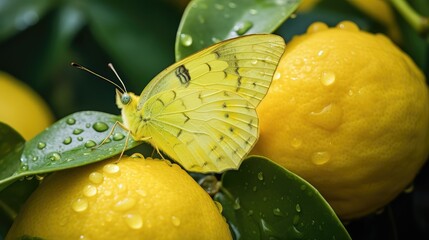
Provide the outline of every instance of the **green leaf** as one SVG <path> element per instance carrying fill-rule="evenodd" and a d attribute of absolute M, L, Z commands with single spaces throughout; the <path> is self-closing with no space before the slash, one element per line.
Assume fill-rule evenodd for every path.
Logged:
<path fill-rule="evenodd" d="M 121 153 L 124 149 L 124 145 L 127 138 L 127 133 L 118 125 L 111 135 L 110 130 L 116 122 L 122 119 L 118 116 L 100 112 L 88 111 L 75 113 L 60 120 L 26 143 L 24 150 L 22 144 L 5 159 L 1 158 L 2 166 L 0 173 L 0 191 L 9 182 L 26 176 L 40 174 L 84 165 L 105 159 Z M 126 149 L 134 147 L 140 144 L 129 137 Z M 108 140 L 101 145 L 98 145 L 108 136 Z"/>
<path fill-rule="evenodd" d="M 12 1 L 0 1 L 0 42 L 4 40 L 18 32 L 22 31 L 38 22 L 54 3 L 54 0 L 37 0 L 39 1 L 28 0 Z"/>
<path fill-rule="evenodd" d="M 184 13 L 177 33 L 175 49 L 176 53 L 176 60 L 180 60 L 194 53 L 219 41 L 248 34 L 261 33 L 271 33 L 291 15 L 295 11 L 301 0 L 283 0 L 271 1 L 249 0 L 238 0 L 233 2 L 228 0 L 193 0 L 188 5 Z"/>
<path fill-rule="evenodd" d="M 25 141 L 23 137 L 11 127 L 4 123 L 0 122 L 0 179 L 6 178 L 12 175 L 17 172 L 20 168 L 20 157 L 24 150 Z M 2 186 L 0 184 L 0 190 L 7 186 L 6 184 Z"/>
<path fill-rule="evenodd" d="M 99 0 L 87 2 L 84 6 L 87 10 L 89 20 L 89 26 L 94 36 L 100 44 L 112 58 L 105 61 L 112 61 L 118 68 L 125 72 L 127 77 L 131 81 L 125 81 L 131 83 L 140 91 L 158 73 L 171 64 L 174 60 L 172 53 L 174 52 L 174 38 L 180 16 L 177 11 L 157 1 L 137 1 L 139 0 L 127 1 L 126 5 L 123 2 L 111 0 Z"/>
<path fill-rule="evenodd" d="M 269 160 L 261 157 L 249 157 L 242 164 L 238 171 L 226 171 L 222 177 L 222 187 L 220 192 L 215 195 L 215 200 L 220 202 L 223 207 L 223 214 L 227 219 L 237 239 L 351 239 L 344 227 L 328 204 L 322 197 L 317 190 L 304 180 L 296 175 L 275 164 Z"/>

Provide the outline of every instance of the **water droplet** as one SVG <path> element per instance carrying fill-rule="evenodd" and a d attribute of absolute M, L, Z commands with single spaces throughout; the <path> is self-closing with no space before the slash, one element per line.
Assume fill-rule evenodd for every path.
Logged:
<path fill-rule="evenodd" d="M 77 121 L 73 118 L 68 118 L 67 120 L 66 118 L 66 123 L 69 125 L 74 125 L 76 122 Z"/>
<path fill-rule="evenodd" d="M 232 2 L 229 2 L 228 5 L 230 8 L 236 8 L 237 7 L 236 3 Z"/>
<path fill-rule="evenodd" d="M 135 191 L 142 197 L 146 197 L 147 195 L 146 191 L 143 190 L 143 189 L 139 189 Z"/>
<path fill-rule="evenodd" d="M 214 201 L 215 204 L 220 214 L 221 212 L 222 214 L 223 208 L 223 207 L 221 203 L 217 201 Z"/>
<path fill-rule="evenodd" d="M 297 149 L 302 145 L 302 141 L 301 139 L 293 138 L 291 141 L 291 146 L 296 149 Z"/>
<path fill-rule="evenodd" d="M 281 76 L 281 73 L 279 72 L 275 72 L 274 77 L 273 75 L 273 80 L 279 80 Z"/>
<path fill-rule="evenodd" d="M 72 209 L 76 212 L 82 212 L 86 210 L 87 210 L 88 206 L 88 201 L 86 199 L 82 198 L 78 198 L 77 200 L 76 198 L 76 202 L 75 200 L 72 205 Z"/>
<path fill-rule="evenodd" d="M 404 193 L 408 194 L 413 192 L 414 190 L 414 184 L 410 184 L 409 186 L 404 189 Z"/>
<path fill-rule="evenodd" d="M 240 202 L 239 198 L 236 198 L 233 205 L 233 209 L 238 210 L 241 208 L 240 203 Z"/>
<path fill-rule="evenodd" d="M 35 175 L 35 176 L 38 181 L 42 181 L 44 179 L 45 175 Z"/>
<path fill-rule="evenodd" d="M 117 133 L 119 132 L 113 134 L 113 140 L 115 141 L 119 141 L 125 138 L 125 135 L 121 133 Z"/>
<path fill-rule="evenodd" d="M 79 141 L 83 141 L 83 137 L 77 137 L 78 142 Z"/>
<path fill-rule="evenodd" d="M 211 39 L 213 43 L 217 43 L 221 41 L 221 40 L 215 37 L 211 37 L 213 38 Z"/>
<path fill-rule="evenodd" d="M 145 158 L 143 154 L 139 153 L 134 153 L 129 157 L 131 158 L 135 158 L 144 159 Z"/>
<path fill-rule="evenodd" d="M 213 175 L 208 175 L 199 180 L 199 185 L 208 193 L 213 196 L 215 194 L 219 191 L 220 185 L 218 182 L 217 178 Z"/>
<path fill-rule="evenodd" d="M 214 7 L 218 10 L 223 10 L 224 8 L 224 6 L 220 4 L 215 4 Z"/>
<path fill-rule="evenodd" d="M 63 140 L 63 144 L 67 145 L 71 143 L 72 142 L 72 138 L 71 137 L 67 137 Z"/>
<path fill-rule="evenodd" d="M 191 36 L 187 34 L 183 34 L 183 32 L 180 36 L 180 41 L 183 46 L 187 47 L 191 46 L 193 41 L 192 36 Z"/>
<path fill-rule="evenodd" d="M 143 220 L 140 214 L 138 214 L 128 213 L 123 216 L 126 223 L 130 228 L 134 229 L 138 229 L 142 228 L 143 224 Z"/>
<path fill-rule="evenodd" d="M 252 61 L 251 59 L 251 64 L 254 65 L 255 65 L 259 62 L 258 61 L 257 59 L 253 59 Z"/>
<path fill-rule="evenodd" d="M 258 12 L 258 10 L 254 9 L 250 9 L 249 12 L 251 15 L 256 15 Z"/>
<path fill-rule="evenodd" d="M 316 22 L 312 24 L 307 28 L 307 33 L 311 34 L 312 33 L 321 32 L 319 31 L 327 30 L 329 28 L 327 24 L 320 22 Z"/>
<path fill-rule="evenodd" d="M 235 24 L 234 30 L 237 34 L 241 36 L 242 35 L 249 31 L 253 26 L 253 22 L 249 21 L 245 21 L 241 22 L 236 25 Z"/>
<path fill-rule="evenodd" d="M 312 123 L 327 130 L 332 130 L 336 129 L 342 122 L 342 119 L 343 111 L 341 107 L 334 103 L 332 103 L 327 105 L 320 110 L 318 110 L 311 112 L 308 116 L 308 120 Z"/>
<path fill-rule="evenodd" d="M 331 157 L 329 153 L 325 151 L 321 151 L 319 152 L 315 152 L 311 157 L 311 161 L 316 165 L 321 165 L 325 164 L 329 161 Z"/>
<path fill-rule="evenodd" d="M 92 126 L 95 131 L 100 132 L 104 132 L 109 129 L 109 127 L 106 123 L 102 122 L 97 122 L 92 125 Z"/>
<path fill-rule="evenodd" d="M 87 148 L 91 148 L 96 146 L 97 145 L 95 141 L 91 140 L 88 141 L 83 145 Z"/>
<path fill-rule="evenodd" d="M 295 209 L 299 214 L 301 212 L 301 208 L 300 204 L 296 204 Z"/>
<path fill-rule="evenodd" d="M 305 185 L 301 185 L 300 188 L 302 191 L 306 190 L 307 186 Z"/>
<path fill-rule="evenodd" d="M 125 211 L 130 209 L 134 207 L 136 203 L 136 200 L 133 198 L 125 198 L 117 202 L 116 203 L 113 207 L 114 210 L 117 211 Z"/>
<path fill-rule="evenodd" d="M 108 174 L 115 174 L 120 172 L 120 168 L 117 164 L 113 164 L 109 163 L 110 164 L 106 164 L 103 168 L 103 171 Z"/>
<path fill-rule="evenodd" d="M 261 181 L 264 179 L 263 172 L 259 172 L 257 176 L 257 178 Z"/>
<path fill-rule="evenodd" d="M 249 210 L 247 214 L 248 216 L 252 216 L 254 213 L 254 211 L 253 210 Z"/>
<path fill-rule="evenodd" d="M 91 124 L 90 123 L 86 123 L 85 126 L 86 128 L 90 128 L 91 126 Z"/>
<path fill-rule="evenodd" d="M 82 133 L 84 130 L 79 128 L 75 129 L 74 128 L 73 133 L 74 135 L 78 135 Z"/>
<path fill-rule="evenodd" d="M 182 223 L 181 222 L 179 218 L 175 216 L 172 216 L 171 219 L 172 224 L 177 227 L 178 226 Z"/>
<path fill-rule="evenodd" d="M 318 57 L 322 57 L 326 55 L 324 50 L 319 50 L 319 52 L 317 54 Z"/>
<path fill-rule="evenodd" d="M 273 210 L 273 214 L 276 216 L 283 216 L 283 214 L 279 208 L 274 208 Z"/>
<path fill-rule="evenodd" d="M 336 77 L 334 73 L 332 72 L 323 72 L 321 77 L 320 79 L 321 83 L 325 86 L 330 86 L 335 83 Z"/>
<path fill-rule="evenodd" d="M 252 189 L 253 192 L 256 192 L 257 190 L 257 186 L 254 186 Z"/>
<path fill-rule="evenodd" d="M 37 148 L 40 149 L 40 150 L 45 148 L 46 147 L 46 143 L 42 142 L 40 142 L 37 144 Z"/>
<path fill-rule="evenodd" d="M 127 189 L 126 185 L 122 183 L 120 183 L 117 185 L 118 189 L 118 190 L 121 194 L 121 192 L 125 192 Z"/>
<path fill-rule="evenodd" d="M 54 153 L 50 153 L 48 156 L 48 159 L 51 161 L 57 161 L 61 160 L 61 155 L 57 152 L 52 152 Z"/>
<path fill-rule="evenodd" d="M 97 188 L 93 185 L 87 184 L 89 185 L 84 186 L 83 191 L 83 195 L 87 197 L 91 197 L 96 195 L 97 193 Z"/>
<path fill-rule="evenodd" d="M 21 163 L 20 168 L 21 171 L 27 171 L 29 167 L 28 166 L 26 163 Z"/>
<path fill-rule="evenodd" d="M 35 162 L 40 158 L 38 156 L 34 156 L 31 158 L 33 162 Z"/>
<path fill-rule="evenodd" d="M 359 32 L 359 28 L 354 22 L 348 21 L 343 21 L 339 23 L 336 27 L 344 30 L 357 32 L 358 30 Z"/>

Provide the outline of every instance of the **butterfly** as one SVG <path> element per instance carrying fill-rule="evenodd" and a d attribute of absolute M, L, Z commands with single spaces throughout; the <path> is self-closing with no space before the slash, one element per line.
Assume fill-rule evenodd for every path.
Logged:
<path fill-rule="evenodd" d="M 237 169 L 245 157 L 257 141 L 259 134 L 258 119 L 256 108 L 267 92 L 285 48 L 285 44 L 282 37 L 270 34 L 255 34 L 222 41 L 196 53 L 170 66 L 153 78 L 139 96 L 131 92 L 127 92 L 125 88 L 116 88 L 116 104 L 120 108 L 123 121 L 121 126 L 128 131 L 134 140 L 147 142 L 173 159 L 188 171 L 197 172 L 220 172 L 230 169 Z"/>

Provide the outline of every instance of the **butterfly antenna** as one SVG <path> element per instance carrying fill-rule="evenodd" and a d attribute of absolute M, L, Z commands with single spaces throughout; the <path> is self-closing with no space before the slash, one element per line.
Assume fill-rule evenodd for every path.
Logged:
<path fill-rule="evenodd" d="M 72 66 L 85 71 L 94 75 L 112 84 L 117 88 L 123 92 L 124 94 L 126 91 L 125 87 L 121 79 L 119 78 L 120 81 L 123 86 L 123 87 L 120 86 L 111 80 L 94 72 L 83 66 L 77 63 L 73 62 L 72 61 L 71 66 Z M 114 71 L 114 72 L 117 76 L 116 71 Z"/>
<path fill-rule="evenodd" d="M 112 63 L 109 63 L 108 65 L 114 73 L 121 83 L 125 92 L 127 92 L 124 82 L 122 80 L 115 69 Z"/>

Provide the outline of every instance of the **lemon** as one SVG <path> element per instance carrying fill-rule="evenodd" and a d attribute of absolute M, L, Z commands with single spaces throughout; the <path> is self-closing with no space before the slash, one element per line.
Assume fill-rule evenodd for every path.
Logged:
<path fill-rule="evenodd" d="M 287 46 L 267 95 L 257 109 L 260 120 L 260 139 L 251 153 L 266 156 L 290 170 L 305 178 L 319 190 L 342 219 L 351 219 L 366 215 L 382 207 L 398 195 L 411 183 L 428 156 L 429 148 L 429 106 L 428 91 L 424 76 L 409 57 L 383 35 L 363 32 L 352 22 L 341 22 L 336 28 L 330 28 L 322 23 L 314 23 L 308 29 L 306 34 L 294 37 Z"/>
<path fill-rule="evenodd" d="M 54 120 L 53 115 L 44 101 L 39 95 L 26 85 L 13 77 L 3 72 L 0 72 L 0 121 L 9 125 L 19 132 L 27 141 L 50 125 Z"/>
<path fill-rule="evenodd" d="M 40 237 L 44 239 L 194 239 L 232 239 L 228 225 L 219 211 L 215 203 L 205 191 L 183 170 L 177 165 L 163 160 L 132 157 L 123 157 L 120 161 L 116 158 L 85 166 L 68 170 L 57 172 L 47 177 L 29 199 L 15 221 L 8 234 L 6 239 L 15 239 L 24 235 Z"/>

